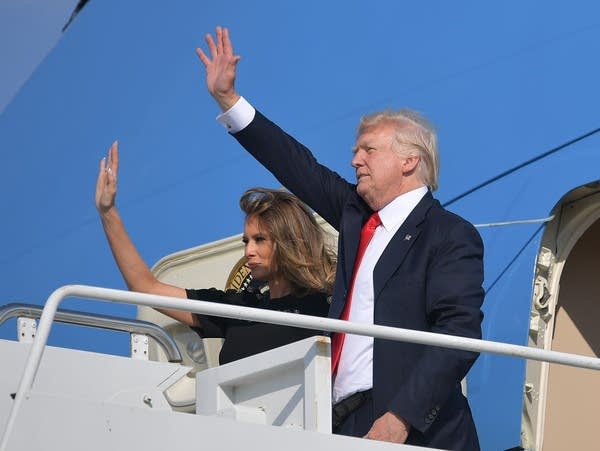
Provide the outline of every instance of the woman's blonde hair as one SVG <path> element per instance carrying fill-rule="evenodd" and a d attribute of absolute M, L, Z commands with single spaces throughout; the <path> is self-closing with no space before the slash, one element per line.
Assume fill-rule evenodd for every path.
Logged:
<path fill-rule="evenodd" d="M 255 217 L 269 234 L 274 244 L 274 271 L 291 283 L 293 295 L 302 296 L 317 292 L 332 293 L 335 274 L 335 257 L 325 240 L 324 233 L 311 212 L 297 197 L 285 191 L 262 188 L 253 188 L 246 191 L 240 199 L 240 207 L 247 217 Z"/>

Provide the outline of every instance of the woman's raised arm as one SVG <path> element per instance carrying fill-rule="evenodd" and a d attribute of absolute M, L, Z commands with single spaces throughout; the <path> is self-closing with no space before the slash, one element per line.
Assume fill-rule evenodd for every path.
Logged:
<path fill-rule="evenodd" d="M 160 282 L 152 273 L 140 255 L 128 234 L 116 207 L 117 177 L 119 164 L 118 149 L 118 144 L 116 140 L 111 146 L 108 153 L 108 159 L 103 158 L 100 163 L 99 173 L 97 181 L 95 201 L 109 246 L 119 269 L 128 287 L 132 291 L 173 297 L 186 298 L 186 291 L 182 288 Z M 199 323 L 193 314 L 177 310 L 157 309 L 158 311 L 190 326 L 199 327 Z"/>

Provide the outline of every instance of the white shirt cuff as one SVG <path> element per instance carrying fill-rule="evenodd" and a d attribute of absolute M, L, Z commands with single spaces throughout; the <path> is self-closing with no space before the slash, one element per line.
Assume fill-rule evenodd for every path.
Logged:
<path fill-rule="evenodd" d="M 235 133 L 241 131 L 251 123 L 255 115 L 255 108 L 241 96 L 236 103 L 228 110 L 217 117 L 217 121 L 223 125 L 229 133 Z"/>

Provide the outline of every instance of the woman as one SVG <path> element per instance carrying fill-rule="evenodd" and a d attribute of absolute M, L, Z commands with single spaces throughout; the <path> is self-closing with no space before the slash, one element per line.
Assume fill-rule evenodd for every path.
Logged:
<path fill-rule="evenodd" d="M 258 188 L 246 191 L 239 202 L 246 215 L 243 236 L 245 254 L 253 279 L 266 282 L 269 288 L 269 294 L 247 290 L 240 293 L 214 289 L 186 289 L 159 282 L 142 259 L 128 235 L 115 205 L 118 165 L 118 145 L 115 141 L 109 150 L 108 161 L 102 159 L 96 187 L 96 206 L 116 262 L 130 290 L 144 293 L 209 301 L 326 317 L 329 308 L 328 295 L 333 287 L 335 262 L 324 241 L 323 233 L 310 212 L 295 196 L 285 192 Z M 220 356 L 221 364 L 242 358 L 318 334 L 319 331 L 208 316 L 170 309 L 157 310 L 200 331 L 204 337 L 225 337 Z"/>

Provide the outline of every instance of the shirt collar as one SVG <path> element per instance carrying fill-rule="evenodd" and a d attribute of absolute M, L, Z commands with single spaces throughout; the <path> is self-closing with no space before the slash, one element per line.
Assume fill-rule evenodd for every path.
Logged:
<path fill-rule="evenodd" d="M 396 198 L 378 212 L 383 226 L 388 232 L 395 232 L 402 224 L 408 216 L 428 191 L 428 187 L 426 185 L 403 194 Z"/>

